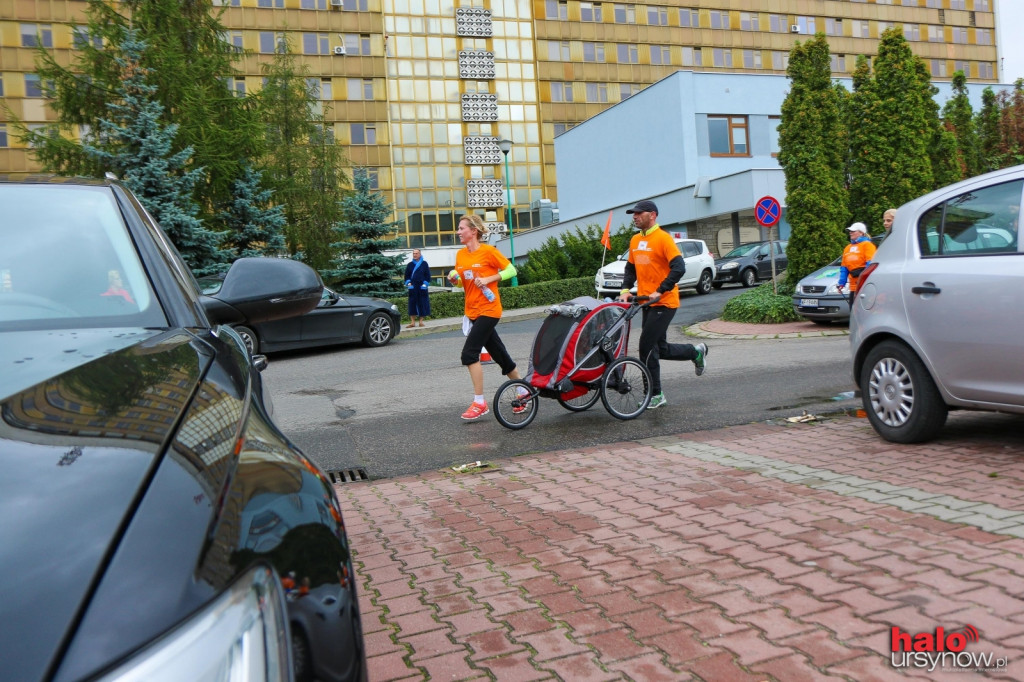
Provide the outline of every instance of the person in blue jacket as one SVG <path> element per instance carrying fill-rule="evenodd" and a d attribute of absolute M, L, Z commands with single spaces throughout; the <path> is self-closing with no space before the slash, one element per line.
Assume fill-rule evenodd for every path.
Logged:
<path fill-rule="evenodd" d="M 412 254 L 412 259 L 406 266 L 404 278 L 408 293 L 408 310 L 411 322 L 407 328 L 415 327 L 419 316 L 419 326 L 424 327 L 424 319 L 430 315 L 430 301 L 429 297 L 430 267 L 422 257 L 420 249 L 413 249 Z"/>

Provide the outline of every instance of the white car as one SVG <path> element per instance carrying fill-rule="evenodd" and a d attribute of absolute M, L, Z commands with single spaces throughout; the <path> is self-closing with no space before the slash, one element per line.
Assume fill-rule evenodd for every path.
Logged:
<path fill-rule="evenodd" d="M 1024 244 L 1018 224 L 1024 189 L 1024 164 L 955 183 L 899 207 L 891 234 L 878 248 L 872 262 L 861 276 L 850 324 L 853 377 L 861 391 L 864 409 L 875 430 L 886 440 L 903 443 L 928 441 L 943 427 L 949 409 L 974 409 L 1024 414 Z"/>
<path fill-rule="evenodd" d="M 694 289 L 699 294 L 704 295 L 711 291 L 715 275 L 715 266 L 714 257 L 703 240 L 683 238 L 674 240 L 685 260 L 685 273 L 678 283 L 679 290 Z M 621 291 L 628 254 L 628 251 L 619 256 L 615 261 L 606 264 L 595 274 L 595 288 L 597 292 L 597 298 L 616 297 Z M 631 292 L 636 293 L 635 285 Z"/>

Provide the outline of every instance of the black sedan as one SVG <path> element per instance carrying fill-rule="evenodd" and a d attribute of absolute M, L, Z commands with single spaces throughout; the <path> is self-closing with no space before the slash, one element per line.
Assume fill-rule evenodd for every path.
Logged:
<path fill-rule="evenodd" d="M 365 658 L 350 546 L 332 483 L 276 428 L 263 401 L 259 366 L 230 325 L 254 324 L 305 313 L 319 302 L 323 283 L 305 264 L 281 259 L 240 259 L 231 266 L 217 295 L 203 296 L 177 252 L 136 198 L 117 181 L 0 177 L 0 471 L 0 634 L 0 678 L 15 680 L 135 679 L 139 680 L 288 679 L 365 680 Z"/>
<path fill-rule="evenodd" d="M 358 342 L 371 347 L 384 346 L 398 335 L 401 327 L 401 314 L 397 306 L 383 299 L 342 295 L 325 286 L 320 302 L 311 312 L 301 316 L 248 325 L 236 325 L 235 329 L 241 335 L 252 354 L 299 349 Z M 203 292 L 208 294 L 217 293 L 223 281 L 216 277 L 204 277 L 199 280 Z"/>

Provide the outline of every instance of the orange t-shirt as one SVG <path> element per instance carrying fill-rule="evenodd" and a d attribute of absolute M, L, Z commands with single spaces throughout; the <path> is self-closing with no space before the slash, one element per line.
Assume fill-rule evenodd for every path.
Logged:
<path fill-rule="evenodd" d="M 841 261 L 841 265 L 847 268 L 848 271 L 865 267 L 866 263 L 872 260 L 877 247 L 870 239 L 865 238 L 859 241 L 847 245 L 844 249 Z M 850 272 L 848 285 L 849 291 L 853 292 L 857 291 L 859 282 L 859 277 L 855 277 Z"/>
<path fill-rule="evenodd" d="M 495 294 L 494 301 L 488 301 L 482 290 L 465 274 L 469 270 L 474 277 L 489 277 L 498 273 L 509 265 L 510 261 L 496 248 L 487 244 L 480 244 L 476 251 L 471 252 L 465 247 L 456 253 L 455 269 L 458 273 L 464 289 L 465 305 L 465 314 L 471 321 L 481 316 L 500 318 L 502 314 L 502 308 L 497 281 L 491 283 L 487 286 Z"/>
<path fill-rule="evenodd" d="M 655 292 L 668 275 L 671 269 L 669 264 L 673 259 L 681 254 L 673 238 L 657 224 L 645 233 L 636 233 L 631 239 L 628 261 L 634 265 L 636 271 L 638 296 L 647 296 Z M 678 285 L 669 291 L 662 294 L 660 300 L 651 305 L 678 308 L 680 300 Z"/>

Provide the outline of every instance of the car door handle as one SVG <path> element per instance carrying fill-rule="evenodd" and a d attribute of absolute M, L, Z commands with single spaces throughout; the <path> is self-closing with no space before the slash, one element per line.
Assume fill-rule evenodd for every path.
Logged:
<path fill-rule="evenodd" d="M 911 291 L 915 294 L 937 294 L 941 293 L 941 289 L 937 287 L 930 283 L 926 283 L 926 285 L 912 287 Z"/>

